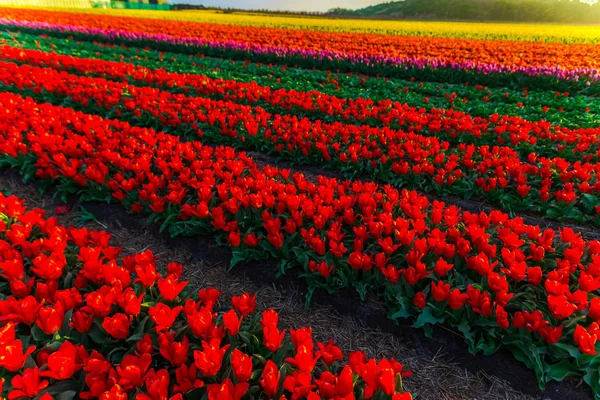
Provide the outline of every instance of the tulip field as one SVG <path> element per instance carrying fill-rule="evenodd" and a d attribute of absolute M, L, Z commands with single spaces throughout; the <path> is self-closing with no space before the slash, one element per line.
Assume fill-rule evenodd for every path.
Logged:
<path fill-rule="evenodd" d="M 543 36 L 511 35 L 509 26 L 495 24 L 478 34 L 467 24 L 457 24 L 458 35 L 444 23 L 393 25 L 386 33 L 363 22 L 345 30 L 339 21 L 312 19 L 295 25 L 280 18 L 184 13 L 178 18 L 144 18 L 145 14 L 0 8 L 0 167 L 13 170 L 61 198 L 118 204 L 132 214 L 144 216 L 167 237 L 204 237 L 232 250 L 230 267 L 249 262 L 276 263 L 274 274 L 292 274 L 307 286 L 307 303 L 316 290 L 334 295 L 351 289 L 365 302 L 374 295 L 385 305 L 388 319 L 409 321 L 428 337 L 438 325 L 461 336 L 470 353 L 490 356 L 506 350 L 533 372 L 541 391 L 552 381 L 568 381 L 600 399 L 600 141 L 600 37 L 584 27 L 544 26 Z M 219 288 L 190 289 L 182 265 L 173 261 L 162 271 L 150 250 L 125 256 L 110 242 L 110 233 L 62 225 L 22 199 L 0 194 L 0 398 L 17 399 L 258 399 L 427 399 L 427 393 L 408 393 L 402 383 L 411 374 L 394 358 L 377 359 L 313 339 L 310 328 L 280 329 L 276 310 L 256 311 L 256 296 L 246 293 L 219 301 Z M 488 211 L 474 212 L 482 203 Z"/>
<path fill-rule="evenodd" d="M 360 351 L 350 353 L 348 363 L 340 363 L 345 354 L 332 342 L 315 344 L 309 327 L 290 331 L 291 341 L 278 327 L 278 313 L 272 309 L 255 314 L 256 296 L 243 293 L 230 299 L 232 306 L 226 311 L 214 312 L 221 291 L 214 288 L 201 289 L 197 294 L 186 291 L 187 281 L 181 281 L 182 264 L 171 262 L 166 271 L 157 271 L 154 255 L 150 250 L 117 260 L 122 249 L 110 246 L 110 233 L 60 226 L 54 218 L 46 219 L 40 209 L 27 210 L 21 199 L 0 195 L 3 258 L 13 258 L 2 263 L 3 277 L 11 283 L 3 291 L 2 309 L 4 326 L 0 332 L 2 346 L 0 366 L 12 377 L 8 390 L 8 399 L 33 398 L 43 392 L 41 399 L 76 397 L 86 399 L 126 399 L 129 392 L 144 387 L 144 393 L 138 390 L 135 399 L 182 399 L 183 395 L 203 388 L 210 398 L 240 398 L 245 394 L 256 395 L 262 392 L 271 399 L 277 396 L 283 378 L 283 388 L 298 396 L 306 397 L 317 386 L 323 397 L 348 396 L 356 389 L 371 395 L 380 391 L 390 396 L 401 383 L 401 377 L 410 375 L 395 359 L 370 360 Z M 318 361 L 328 370 L 313 379 L 311 373 Z M 393 395 L 400 399 L 411 399 L 409 392 Z M 29 332 L 27 340 L 21 339 L 25 324 Z M 379 375 L 375 385 L 367 378 L 373 374 Z M 73 379 L 84 371 L 85 379 Z M 228 375 L 218 373 L 222 369 L 229 369 Z M 355 381 L 354 372 L 363 377 Z"/>

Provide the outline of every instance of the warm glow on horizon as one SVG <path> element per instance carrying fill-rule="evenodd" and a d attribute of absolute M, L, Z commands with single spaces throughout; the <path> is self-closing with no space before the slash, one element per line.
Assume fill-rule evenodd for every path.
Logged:
<path fill-rule="evenodd" d="M 302 1 L 292 0 L 172 0 L 171 3 L 177 3 L 200 4 L 211 7 L 227 7 L 245 9 L 293 10 L 294 11 L 326 11 L 335 7 L 340 7 L 352 9 L 356 9 L 387 2 L 384 0 L 306 0 Z"/>
<path fill-rule="evenodd" d="M 313 11 L 322 12 L 337 7 L 352 9 L 357 9 L 373 5 L 394 1 L 395 0 L 305 0 L 301 1 L 293 0 L 171 0 L 170 3 L 176 3 L 199 4 L 209 7 L 236 8 L 258 10 L 264 9 L 273 10 L 304 11 Z M 580 2 L 588 4 L 595 4 L 600 0 L 579 0 Z M 565 1 L 578 1 L 576 0 L 562 0 Z"/>

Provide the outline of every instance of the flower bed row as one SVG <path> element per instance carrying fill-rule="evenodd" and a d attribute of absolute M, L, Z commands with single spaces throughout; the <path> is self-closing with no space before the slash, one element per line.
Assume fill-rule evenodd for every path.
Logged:
<path fill-rule="evenodd" d="M 556 57 L 548 65 L 530 66 L 517 66 L 471 61 L 458 58 L 454 61 L 433 58 L 395 57 L 382 54 L 359 54 L 345 53 L 338 50 L 313 50 L 302 48 L 274 46 L 221 40 L 233 32 L 219 32 L 217 40 L 207 39 L 204 34 L 210 35 L 212 30 L 220 25 L 202 24 L 200 30 L 192 30 L 187 27 L 184 36 L 177 34 L 166 34 L 173 28 L 180 29 L 179 23 L 172 24 L 165 21 L 137 18 L 127 19 L 134 24 L 123 24 L 120 29 L 114 29 L 120 24 L 117 17 L 92 18 L 86 21 L 75 14 L 52 13 L 42 15 L 30 10 L 19 10 L 16 14 L 10 13 L 5 16 L 15 19 L 0 19 L 0 27 L 36 33 L 50 33 L 55 36 L 74 37 L 84 40 L 99 40 L 131 44 L 143 47 L 147 46 L 160 50 L 171 51 L 175 50 L 195 54 L 200 51 L 210 56 L 288 64 L 310 67 L 336 69 L 374 74 L 379 73 L 385 76 L 406 77 L 427 80 L 460 83 L 467 82 L 518 87 L 527 87 L 551 90 L 576 91 L 584 89 L 591 93 L 597 93 L 600 89 L 598 69 L 589 67 L 589 62 L 572 70 L 555 64 Z M 580 60 L 589 56 L 588 45 L 565 45 L 565 51 L 577 54 L 572 60 Z M 411 49 L 423 48 L 414 43 L 408 43 Z M 538 43 L 525 45 L 539 50 Z M 512 50 L 515 46 L 504 46 L 503 50 Z M 188 37 L 195 31 L 200 37 Z M 489 54 L 489 52 L 478 50 L 478 54 Z M 40 20 L 60 22 L 56 23 L 39 22 Z M 520 62 L 525 58 L 518 52 Z M 490 41 L 494 47 L 499 41 Z M 469 49 L 479 47 L 468 44 Z M 301 31 L 304 38 L 307 31 Z M 249 39 L 244 33 L 244 41 Z M 451 39 L 453 45 L 457 39 Z"/>
<path fill-rule="evenodd" d="M 289 93 L 317 91 L 322 94 L 348 99 L 368 98 L 374 102 L 389 100 L 429 109 L 436 108 L 451 108 L 474 116 L 487 117 L 494 114 L 519 116 L 531 121 L 544 119 L 556 125 L 577 128 L 595 127 L 599 125 L 600 104 L 583 95 L 557 91 L 534 91 L 523 89 L 494 88 L 479 85 L 439 83 L 372 77 L 357 74 L 284 67 L 197 56 L 112 45 L 108 43 L 92 43 L 39 35 L 11 33 L 4 33 L 6 44 L 32 50 L 39 49 L 48 52 L 109 61 L 119 60 L 155 70 L 162 69 L 170 72 L 198 74 L 214 78 L 258 84 L 280 94 L 282 88 Z"/>
<path fill-rule="evenodd" d="M 389 100 L 375 102 L 369 99 L 345 99 L 315 91 L 307 92 L 281 89 L 273 91 L 270 87 L 231 80 L 213 79 L 202 75 L 167 72 L 161 69 L 155 70 L 133 64 L 56 54 L 7 46 L 0 46 L 0 55 L 2 59 L 81 74 L 105 77 L 111 79 L 152 86 L 171 92 L 210 98 L 261 107 L 272 113 L 288 113 L 311 116 L 315 119 L 323 118 L 328 121 L 350 122 L 354 124 L 366 124 L 376 127 L 387 127 L 397 130 L 434 135 L 453 144 L 464 143 L 499 145 L 509 144 L 517 149 L 522 149 L 526 156 L 533 151 L 541 155 L 557 155 L 574 160 L 585 159 L 589 161 L 598 159 L 600 127 L 571 129 L 555 126 L 546 121 L 528 121 L 520 117 L 494 114 L 485 118 L 477 117 L 452 109 L 425 109 Z"/>
<path fill-rule="evenodd" d="M 477 195 L 510 210 L 523 209 L 541 212 L 549 218 L 599 222 L 600 200 L 596 193 L 600 190 L 600 181 L 595 179 L 600 163 L 568 162 L 561 158 L 547 158 L 531 152 L 526 161 L 511 147 L 494 147 L 463 144 L 453 146 L 434 137 L 384 128 L 376 128 L 337 123 L 329 124 L 290 116 L 272 115 L 261 108 L 161 91 L 155 88 L 134 86 L 127 83 L 74 75 L 52 69 L 13 64 L 0 61 L 0 80 L 6 89 L 22 92 L 44 100 L 91 110 L 102 115 L 117 116 L 134 124 L 165 129 L 188 138 L 202 137 L 213 143 L 226 143 L 239 147 L 267 152 L 282 158 L 307 163 L 315 163 L 347 172 L 349 176 L 366 175 L 381 181 L 440 194 L 454 193 L 461 196 Z"/>
<path fill-rule="evenodd" d="M 495 40 L 484 40 L 359 34 L 303 30 L 279 29 L 200 23 L 143 18 L 121 17 L 24 9 L 7 9 L 3 17 L 32 22 L 57 23 L 87 29 L 102 29 L 106 27 L 131 34 L 158 34 L 164 37 L 181 38 L 192 38 L 201 43 L 213 46 L 246 48 L 255 51 L 278 52 L 282 55 L 297 52 L 304 52 L 312 56 L 321 54 L 330 58 L 346 58 L 359 61 L 368 60 L 375 63 L 385 61 L 408 65 L 459 68 L 479 68 L 484 72 L 491 71 L 520 72 L 533 75 L 550 74 L 572 79 L 587 73 L 593 79 L 598 79 L 600 53 L 596 46 L 587 44 L 536 43 Z"/>
<path fill-rule="evenodd" d="M 301 174 L 266 166 L 261 169 L 243 154 L 228 148 L 213 149 L 193 141 L 182 143 L 177 137 L 39 102 L 2 92 L 0 104 L 5 111 L 0 116 L 0 148 L 2 164 L 17 168 L 25 175 L 56 182 L 60 193 L 76 193 L 84 200 L 117 200 L 131 211 L 150 215 L 150 220 L 160 223 L 173 235 L 209 234 L 234 249 L 232 264 L 245 260 L 268 259 L 281 261 L 281 272 L 296 269 L 312 289 L 319 287 L 331 291 L 354 286 L 362 296 L 369 290 L 384 298 L 391 318 L 414 318 L 414 326 L 428 330 L 437 322 L 461 331 L 472 351 L 491 354 L 503 346 L 536 372 L 542 388 L 545 382 L 571 376 L 582 377 L 597 394 L 600 389 L 599 356 L 596 352 L 600 299 L 594 294 L 600 287 L 600 241 L 586 241 L 567 227 L 557 235 L 553 230 L 528 225 L 499 212 L 471 214 L 437 202 L 431 203 L 415 193 L 361 182 L 345 182 L 319 177 L 315 184 Z"/>
<path fill-rule="evenodd" d="M 23 201 L 0 194 L 0 369 L 0 394 L 6 394 L 9 400 L 25 398 L 53 399 L 99 399 L 176 400 L 185 398 L 238 399 L 247 396 L 285 399 L 378 398 L 383 394 L 395 400 L 409 400 L 413 397 L 402 389 L 402 377 L 409 375 L 395 359 L 370 360 L 360 351 L 350 353 L 346 362 L 344 353 L 331 341 L 326 344 L 313 341 L 311 327 L 290 330 L 290 336 L 278 327 L 278 313 L 272 309 L 256 313 L 256 297 L 245 293 L 231 299 L 232 307 L 228 309 L 219 300 L 220 291 L 211 287 L 194 293 L 182 279 L 183 266 L 172 261 L 163 272 L 157 267 L 152 251 L 119 257 L 122 249 L 110 246 L 110 233 L 60 226 L 54 218 L 46 219 L 42 210 L 27 210 Z"/>

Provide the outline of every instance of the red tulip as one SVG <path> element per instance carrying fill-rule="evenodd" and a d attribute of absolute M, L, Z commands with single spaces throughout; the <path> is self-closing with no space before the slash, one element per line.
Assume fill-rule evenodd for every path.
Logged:
<path fill-rule="evenodd" d="M 65 380 L 71 378 L 83 366 L 77 362 L 77 349 L 73 344 L 66 340 L 59 348 L 58 350 L 51 354 L 48 358 L 48 369 L 41 373 L 42 376 L 49 377 L 58 380 Z"/>
<path fill-rule="evenodd" d="M 239 247 L 241 243 L 241 239 L 240 232 L 238 231 L 233 231 L 229 233 L 227 240 L 230 246 L 233 247 Z"/>
<path fill-rule="evenodd" d="M 48 362 L 49 355 L 53 353 L 49 350 L 47 349 L 43 349 L 38 352 L 38 353 L 35 358 L 37 366 L 40 367 L 45 366 Z"/>
<path fill-rule="evenodd" d="M 425 308 L 426 304 L 426 297 L 424 293 L 422 292 L 418 292 L 413 299 L 413 304 L 420 309 Z"/>
<path fill-rule="evenodd" d="M 260 322 L 260 324 L 263 329 L 268 326 L 277 327 L 278 321 L 278 314 L 275 310 L 271 309 L 266 309 L 268 310 L 263 311 L 262 316 Z"/>
<path fill-rule="evenodd" d="M 267 397 L 271 398 L 275 398 L 279 390 L 280 373 L 276 365 L 272 360 L 268 360 L 263 370 L 263 372 L 259 380 L 260 384 L 264 391 Z"/>
<path fill-rule="evenodd" d="M 149 288 L 153 286 L 158 278 L 160 278 L 160 274 L 157 274 L 155 267 L 153 263 L 149 263 L 143 266 L 139 265 L 134 268 L 139 278 L 136 278 L 134 282 L 141 283 L 144 287 Z"/>
<path fill-rule="evenodd" d="M 339 375 L 336 380 L 336 387 L 335 387 L 337 395 L 341 397 L 345 397 L 351 394 L 354 390 L 354 382 L 352 370 L 349 366 L 345 366 Z"/>
<path fill-rule="evenodd" d="M 435 265 L 434 272 L 440 277 L 445 277 L 450 270 L 455 266 L 452 264 L 447 263 L 443 258 L 438 259 L 438 260 Z"/>
<path fill-rule="evenodd" d="M 308 327 L 304 327 L 296 330 L 290 328 L 290 334 L 294 348 L 299 352 L 302 345 L 312 351 L 314 347 L 313 342 L 312 332 L 312 328 Z"/>
<path fill-rule="evenodd" d="M 321 373 L 320 379 L 315 379 L 315 382 L 319 390 L 320 395 L 325 399 L 329 399 L 333 398 L 336 394 L 336 383 L 337 379 L 330 371 L 325 371 Z M 352 372 L 350 367 L 346 366 L 342 372 L 344 372 L 346 368 L 350 369 L 350 387 L 354 388 L 353 387 L 352 376 Z M 340 385 L 341 391 L 343 390 L 342 387 L 344 384 Z M 342 397 L 346 396 L 340 395 Z"/>
<path fill-rule="evenodd" d="M 450 294 L 450 284 L 444 283 L 443 281 L 439 281 L 436 283 L 431 282 L 431 293 L 433 297 L 436 301 L 441 302 L 446 301 L 448 297 Z"/>
<path fill-rule="evenodd" d="M 111 317 L 105 317 L 102 323 L 102 326 L 112 338 L 117 339 L 124 339 L 128 337 L 129 333 L 129 329 L 131 321 L 131 317 L 121 313 L 117 313 Z"/>
<path fill-rule="evenodd" d="M 283 385 L 284 389 L 292 393 L 292 398 L 295 399 L 309 397 L 309 395 L 316 386 L 312 382 L 312 376 L 310 373 L 304 372 L 293 371 L 291 375 L 287 375 L 284 380 Z M 321 398 L 318 395 L 317 398 Z"/>
<path fill-rule="evenodd" d="M 103 318 L 107 316 L 111 313 L 112 306 L 117 299 L 115 298 L 114 294 L 110 292 L 111 288 L 107 286 L 103 286 L 102 288 L 94 292 L 90 293 L 86 296 L 86 303 L 87 309 L 94 314 L 94 316 Z"/>
<path fill-rule="evenodd" d="M 252 357 L 243 353 L 239 349 L 234 349 L 231 355 L 231 363 L 232 369 L 236 378 L 240 382 L 246 382 L 250 379 L 252 372 Z"/>
<path fill-rule="evenodd" d="M 105 392 L 100 395 L 99 400 L 128 400 L 128 396 L 125 390 L 118 384 L 116 384 L 110 388 L 111 389 Z"/>
<path fill-rule="evenodd" d="M 595 297 L 591 299 L 590 304 L 588 315 L 589 317 L 590 318 L 596 321 L 600 321 L 600 298 L 596 297 Z"/>
<path fill-rule="evenodd" d="M 186 311 L 187 320 L 192 334 L 205 340 L 208 340 L 213 334 L 216 328 L 216 327 L 213 321 L 214 316 L 211 310 L 203 306 L 198 312 L 195 308 L 191 311 Z M 192 300 L 188 300 L 189 303 Z"/>
<path fill-rule="evenodd" d="M 131 316 L 136 316 L 140 313 L 143 300 L 145 293 L 143 293 L 137 297 L 132 287 L 127 287 L 123 292 L 119 298 L 118 303 L 120 308 L 127 314 Z M 160 286 L 160 280 L 159 283 Z"/>
<path fill-rule="evenodd" d="M 174 390 L 186 393 L 195 388 L 200 388 L 204 386 L 204 382 L 197 378 L 197 367 L 193 364 L 188 367 L 185 363 L 175 370 L 177 383 L 174 387 Z"/>
<path fill-rule="evenodd" d="M 549 323 L 545 321 L 546 323 L 541 327 L 537 331 L 544 340 L 549 344 L 553 344 L 558 342 L 562 336 L 563 326 L 561 325 L 554 327 Z"/>
<path fill-rule="evenodd" d="M 460 309 L 464 305 L 467 300 L 468 296 L 467 294 L 463 293 L 458 289 L 453 289 L 450 293 L 448 300 L 448 303 L 451 309 L 456 310 Z"/>
<path fill-rule="evenodd" d="M 23 371 L 22 375 L 16 375 L 12 378 L 11 382 L 13 389 L 8 396 L 9 400 L 17 399 L 21 397 L 32 398 L 36 396 L 44 389 L 48 386 L 49 382 L 46 380 L 41 380 L 41 376 L 37 367 L 33 368 L 28 368 Z"/>
<path fill-rule="evenodd" d="M 235 309 L 243 315 L 241 316 L 246 316 L 250 314 L 255 311 L 256 305 L 256 295 L 252 295 L 245 293 L 240 296 L 232 296 L 232 303 Z"/>
<path fill-rule="evenodd" d="M 71 207 L 69 206 L 60 206 L 56 208 L 55 213 L 55 214 L 59 216 L 63 216 L 69 213 L 71 209 Z"/>
<path fill-rule="evenodd" d="M 35 346 L 29 346 L 24 353 L 21 340 L 14 340 L 3 344 L 0 348 L 0 366 L 11 372 L 15 372 L 23 367 L 28 356 L 35 351 Z"/>
<path fill-rule="evenodd" d="M 594 323 L 586 329 L 580 325 L 577 325 L 574 334 L 574 340 L 579 349 L 584 353 L 592 355 L 596 354 L 595 346 L 598 336 L 598 323 Z"/>
<path fill-rule="evenodd" d="M 146 375 L 145 382 L 146 390 L 151 400 L 161 400 L 169 398 L 169 389 L 170 379 L 169 372 L 165 369 L 161 369 L 156 372 L 152 370 Z"/>
<path fill-rule="evenodd" d="M 156 306 L 149 307 L 148 313 L 152 320 L 155 324 L 155 330 L 159 332 L 167 330 L 171 328 L 182 309 L 182 306 L 179 306 L 172 308 L 162 303 L 157 303 Z"/>
<path fill-rule="evenodd" d="M 220 296 L 221 292 L 222 291 L 212 288 L 209 288 L 205 289 L 201 289 L 198 294 L 200 299 L 206 306 L 206 307 L 211 308 L 216 304 Z"/>
<path fill-rule="evenodd" d="M 499 326 L 505 329 L 508 329 L 510 325 L 508 318 L 508 314 L 504 309 L 502 306 L 498 305 L 496 307 L 496 321 L 498 325 Z"/>
<path fill-rule="evenodd" d="M 380 380 L 378 379 L 377 368 L 377 364 L 374 359 L 370 359 L 367 363 L 361 364 L 356 366 L 356 371 L 365 382 L 366 386 L 364 392 L 364 397 L 369 400 L 373 395 L 379 388 Z"/>
<path fill-rule="evenodd" d="M 10 291 L 14 296 L 18 298 L 22 298 L 26 297 L 30 295 L 35 281 L 34 279 L 30 279 L 26 282 L 19 280 L 13 280 L 9 282 L 10 287 Z"/>
<path fill-rule="evenodd" d="M 390 396 L 395 392 L 395 381 L 396 373 L 393 368 L 390 362 L 386 359 L 382 359 L 379 363 L 377 367 L 377 377 L 379 386 L 385 395 Z"/>
<path fill-rule="evenodd" d="M 292 358 L 286 358 L 285 360 L 293 366 L 302 372 L 312 372 L 320 356 L 318 351 L 315 356 L 312 346 L 312 343 L 308 344 L 304 344 L 300 345 L 294 357 Z"/>
<path fill-rule="evenodd" d="M 15 252 L 12 260 L 8 262 L 8 260 L 0 262 L 0 271 L 2 272 L 1 276 L 10 282 L 17 281 L 23 281 L 25 278 L 25 272 L 22 255 L 21 257 L 19 252 Z M 19 226 L 17 225 L 13 225 L 14 227 Z"/>
<path fill-rule="evenodd" d="M 319 349 L 323 360 L 330 367 L 334 362 L 343 358 L 343 354 L 340 348 L 334 345 L 333 340 L 329 340 L 328 345 L 324 345 L 320 342 L 316 343 Z"/>
<path fill-rule="evenodd" d="M 141 387 L 143 385 L 145 377 L 152 360 L 152 356 L 146 352 L 139 357 L 129 354 L 125 355 L 120 365 L 116 367 L 116 372 L 118 375 L 118 383 L 124 390 L 128 390 Z"/>
<path fill-rule="evenodd" d="M 150 334 L 146 333 L 141 340 L 137 342 L 136 347 L 138 357 L 139 356 L 145 353 L 152 354 L 154 351 L 153 343 L 152 338 Z"/>
<path fill-rule="evenodd" d="M 249 384 L 245 382 L 239 383 L 234 386 L 233 382 L 229 379 L 226 379 L 223 383 L 219 383 L 211 384 L 207 386 L 208 398 L 210 400 L 239 400 L 245 395 L 249 388 Z"/>
<path fill-rule="evenodd" d="M 159 335 L 158 340 L 160 354 L 174 366 L 179 367 L 187 361 L 189 349 L 190 348 L 188 339 L 185 335 L 180 342 L 174 341 L 172 334 L 168 332 L 164 332 Z"/>
<path fill-rule="evenodd" d="M 16 338 L 16 331 L 15 326 L 17 326 L 13 323 L 10 322 L 5 325 L 1 327 L 0 328 L 0 348 L 3 346 L 13 342 Z"/>
<path fill-rule="evenodd" d="M 535 286 L 539 285 L 541 283 L 542 277 L 542 270 L 540 267 L 536 266 L 537 267 L 531 267 L 527 269 L 527 278 L 528 282 Z"/>
<path fill-rule="evenodd" d="M 253 233 L 250 233 L 246 235 L 243 240 L 244 244 L 245 244 L 250 247 L 255 247 L 258 245 L 259 239 L 257 235 Z"/>
<path fill-rule="evenodd" d="M 158 280 L 158 287 L 160 294 L 164 300 L 169 301 L 173 301 L 183 290 L 187 285 L 188 281 L 178 282 L 178 277 L 175 275 L 169 275 L 163 279 Z"/>
<path fill-rule="evenodd" d="M 62 275 L 63 269 L 66 265 L 66 259 L 64 254 L 58 252 L 54 252 L 49 256 L 43 253 L 38 255 L 37 257 L 32 260 L 34 267 L 30 268 L 37 276 L 47 281 L 54 280 L 58 280 Z"/>
<path fill-rule="evenodd" d="M 202 341 L 202 351 L 196 350 L 194 352 L 194 358 L 196 367 L 197 367 L 202 375 L 208 377 L 213 377 L 218 373 L 222 365 L 222 360 L 225 353 L 230 346 L 229 344 L 228 344 L 220 348 L 220 339 L 214 339 L 210 342 Z"/>
<path fill-rule="evenodd" d="M 559 319 L 563 319 L 567 318 L 574 313 L 577 307 L 568 301 L 566 295 L 558 296 L 550 295 L 547 297 L 548 301 L 548 305 L 553 316 Z"/>
<path fill-rule="evenodd" d="M 228 334 L 231 336 L 234 336 L 238 334 L 241 324 L 242 320 L 237 315 L 235 311 L 232 309 L 223 314 L 223 322 Z"/>
<path fill-rule="evenodd" d="M 173 275 L 177 278 L 178 278 L 182 275 L 183 271 L 183 266 L 181 263 L 175 262 L 170 262 L 167 267 L 167 274 L 169 275 Z"/>
<path fill-rule="evenodd" d="M 81 309 L 73 312 L 70 324 L 74 328 L 81 333 L 85 333 L 90 330 L 94 320 L 94 314 L 88 313 L 85 307 Z"/>
<path fill-rule="evenodd" d="M 51 307 L 46 306 L 38 309 L 37 314 L 37 319 L 36 324 L 44 333 L 49 335 L 54 334 L 59 331 L 63 324 L 64 318 L 64 313 L 62 303 L 58 303 Z"/>
<path fill-rule="evenodd" d="M 263 330 L 263 342 L 265 346 L 269 351 L 274 352 L 278 350 L 283 340 L 285 334 L 285 330 L 280 332 L 276 326 L 266 326 Z"/>

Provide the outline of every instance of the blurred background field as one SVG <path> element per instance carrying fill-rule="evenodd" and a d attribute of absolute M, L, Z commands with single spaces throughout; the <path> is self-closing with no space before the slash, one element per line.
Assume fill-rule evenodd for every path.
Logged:
<path fill-rule="evenodd" d="M 167 4 L 167 0 L 136 0 L 122 1 L 100 0 L 0 0 L 0 6 L 29 7 L 52 9 L 67 11 L 72 9 L 78 12 L 91 11 L 95 9 L 110 10 L 114 10 L 118 13 L 128 9 L 147 11 L 171 11 L 171 5 Z M 140 16 L 149 17 L 148 13 Z"/>
<path fill-rule="evenodd" d="M 77 9 L 77 12 L 96 13 L 129 17 L 138 17 L 192 21 L 199 22 L 278 28 L 320 30 L 340 32 L 368 33 L 407 36 L 427 36 L 496 40 L 532 41 L 570 43 L 600 43 L 600 26 L 582 25 L 481 22 L 421 21 L 377 19 L 344 18 L 325 16 L 274 14 L 241 11 L 231 12 L 220 10 L 193 10 L 169 11 L 173 4 L 165 4 L 167 0 L 143 0 L 132 2 L 97 0 L 0 0 L 1 6 L 12 5 L 19 7 L 38 7 L 66 11 L 70 8 Z"/>

